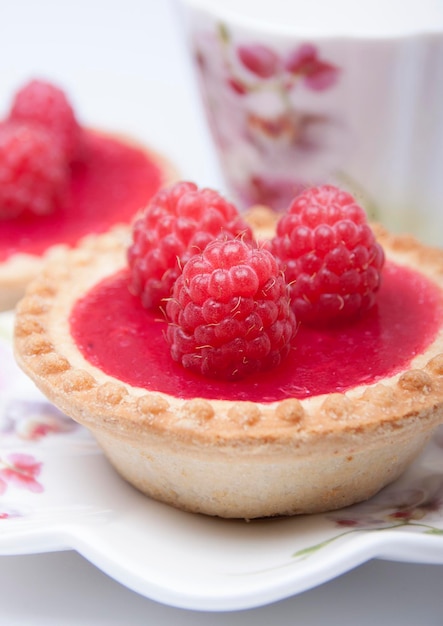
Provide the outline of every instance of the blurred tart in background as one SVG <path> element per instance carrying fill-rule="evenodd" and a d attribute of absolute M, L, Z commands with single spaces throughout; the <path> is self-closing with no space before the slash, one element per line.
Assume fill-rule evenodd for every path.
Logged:
<path fill-rule="evenodd" d="M 75 247 L 85 236 L 106 232 L 116 227 L 130 224 L 137 212 L 143 208 L 160 187 L 175 177 L 174 168 L 165 158 L 151 150 L 128 139 L 86 128 L 79 123 L 71 104 L 62 90 L 51 83 L 40 80 L 32 80 L 16 92 L 6 117 L 0 122 L 0 310 L 12 309 L 22 295 L 27 284 L 41 268 L 45 260 L 61 247 Z"/>

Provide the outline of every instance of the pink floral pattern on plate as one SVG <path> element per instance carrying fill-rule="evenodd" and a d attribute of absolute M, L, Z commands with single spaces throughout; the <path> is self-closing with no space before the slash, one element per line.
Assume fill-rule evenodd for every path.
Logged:
<path fill-rule="evenodd" d="M 20 453 L 11 453 L 4 456 L 0 456 L 0 495 L 4 493 L 8 487 L 14 487 L 28 490 L 34 493 L 40 493 L 44 491 L 44 487 L 37 479 L 41 471 L 42 463 L 36 460 L 33 455 Z"/>
<path fill-rule="evenodd" d="M 34 397 L 17 397 L 20 392 L 20 380 L 26 380 L 16 365 L 11 348 L 11 335 L 12 325 L 4 323 L 7 317 L 5 313 L 1 316 L 0 333 L 0 496 L 8 496 L 18 490 L 37 495 L 46 491 L 41 476 L 44 465 L 42 450 L 37 446 L 45 440 L 58 435 L 68 435 L 80 429 L 78 425 L 38 394 Z M 0 504 L 0 520 L 25 516 L 24 510 L 10 504 L 2 497 Z"/>
<path fill-rule="evenodd" d="M 305 558 L 319 551 L 337 540 L 361 531 L 381 531 L 406 528 L 443 538 L 443 473 L 430 472 L 423 476 L 414 478 L 405 484 L 400 481 L 386 488 L 369 500 L 326 515 L 325 518 L 334 522 L 336 527 L 344 530 L 320 542 L 306 547 L 296 552 L 293 557 Z M 433 442 L 443 457 L 443 430 L 441 427 L 436 433 Z"/>
<path fill-rule="evenodd" d="M 79 428 L 75 422 L 66 416 L 48 402 L 35 400 L 23 400 L 14 398 L 7 403 L 3 411 L 0 415 L 0 435 L 5 435 L 15 436 L 20 439 L 32 441 L 36 441 L 50 435 L 67 433 L 72 432 Z"/>
<path fill-rule="evenodd" d="M 6 507 L 2 507 L 0 511 L 0 520 L 11 519 L 22 517 L 22 513 L 19 511 Z"/>

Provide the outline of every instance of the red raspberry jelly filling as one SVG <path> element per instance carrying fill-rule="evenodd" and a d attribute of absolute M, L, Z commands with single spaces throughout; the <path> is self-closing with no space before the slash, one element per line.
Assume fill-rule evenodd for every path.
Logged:
<path fill-rule="evenodd" d="M 86 234 L 104 232 L 117 223 L 129 223 L 139 209 L 143 208 L 162 184 L 162 173 L 157 164 L 150 160 L 146 152 L 136 147 L 107 136 L 84 130 L 84 155 L 81 161 L 73 163 L 68 192 L 61 203 L 51 215 L 29 215 L 1 221 L 0 230 L 0 262 L 19 252 L 41 256 L 48 247 L 57 244 L 75 245 Z"/>
<path fill-rule="evenodd" d="M 377 297 L 377 302 L 365 316 L 351 324 L 338 328 L 317 329 L 301 325 L 295 338 L 292 350 L 284 362 L 277 368 L 237 381 L 212 380 L 186 370 L 172 359 L 164 337 L 166 323 L 159 320 L 159 313 L 143 309 L 140 299 L 128 293 L 128 271 L 124 270 L 100 282 L 75 304 L 70 319 L 72 334 L 80 351 L 89 362 L 109 375 L 133 386 L 165 393 L 185 399 L 200 397 L 209 399 L 246 400 L 257 402 L 278 401 L 289 397 L 304 398 L 338 391 L 342 392 L 361 384 L 371 384 L 406 369 L 413 358 L 424 351 L 434 339 L 441 325 L 443 313 L 443 304 L 440 290 L 424 276 L 410 269 L 388 262 L 385 267 L 382 285 Z"/>

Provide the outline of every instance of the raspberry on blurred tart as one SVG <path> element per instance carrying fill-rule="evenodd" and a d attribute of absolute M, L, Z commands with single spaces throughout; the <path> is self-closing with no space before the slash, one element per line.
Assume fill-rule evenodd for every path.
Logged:
<path fill-rule="evenodd" d="M 185 510 L 226 517 L 248 518 L 318 512 L 339 508 L 367 498 L 398 477 L 417 455 L 443 420 L 443 252 L 422 246 L 411 237 L 394 236 L 367 224 L 363 211 L 349 195 L 329 186 L 306 190 L 279 220 L 262 209 L 252 210 L 246 221 L 218 194 L 184 182 L 158 192 L 134 226 L 131 245 L 115 233 L 88 240 L 76 250 L 64 252 L 63 263 L 49 263 L 16 309 L 15 350 L 18 363 L 57 407 L 91 430 L 112 464 L 123 477 L 147 495 Z"/>
<path fill-rule="evenodd" d="M 64 92 L 52 83 L 33 79 L 15 94 L 7 116 L 0 123 L 0 311 L 12 308 L 22 295 L 27 284 L 38 272 L 46 258 L 65 246 L 73 247 L 86 236 L 105 232 L 120 225 L 128 225 L 162 185 L 173 180 L 174 174 L 172 166 L 162 157 L 128 140 L 81 127 Z"/>

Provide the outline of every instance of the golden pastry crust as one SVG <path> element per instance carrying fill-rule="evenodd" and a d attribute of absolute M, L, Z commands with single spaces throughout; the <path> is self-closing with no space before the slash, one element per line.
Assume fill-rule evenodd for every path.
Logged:
<path fill-rule="evenodd" d="M 15 331 L 15 353 L 19 364 L 49 399 L 63 411 L 91 430 L 117 471 L 140 490 L 155 498 L 186 510 L 225 517 L 256 517 L 319 512 L 339 508 L 370 497 L 400 475 L 421 450 L 443 418 L 443 327 L 425 353 L 414 358 L 410 369 L 374 385 L 363 385 L 344 393 L 335 393 L 301 400 L 291 399 L 269 403 L 195 399 L 187 400 L 130 386 L 109 376 L 86 361 L 70 336 L 68 316 L 74 302 L 100 279 L 124 267 L 128 232 L 118 228 L 112 235 L 86 239 L 78 250 L 62 252 L 30 286 L 17 308 Z M 443 289 L 443 252 L 423 247 L 411 237 L 393 236 L 376 226 L 377 235 L 389 258 L 420 270 Z M 269 233 L 261 213 L 259 231 Z M 252 224 L 257 217 L 254 210 L 250 218 Z"/>
<path fill-rule="evenodd" d="M 13 309 L 18 301 L 23 297 L 26 287 L 32 279 L 38 275 L 44 266 L 54 258 L 58 258 L 60 250 L 68 249 L 70 247 L 61 243 L 48 248 L 43 255 L 36 255 L 25 253 L 16 253 L 0 264 L 0 312 Z M 141 145 L 126 137 L 115 135 L 111 135 L 126 144 L 134 146 L 146 152 L 150 161 L 156 163 L 162 173 L 162 186 L 166 186 L 178 179 L 178 173 L 174 166 L 164 156 Z M 81 245 L 81 241 L 76 245 Z"/>

